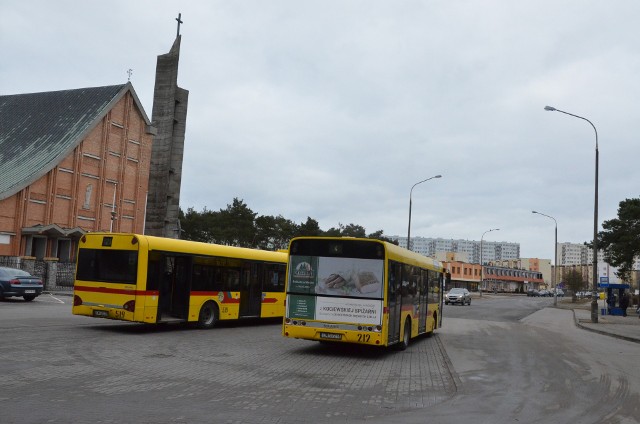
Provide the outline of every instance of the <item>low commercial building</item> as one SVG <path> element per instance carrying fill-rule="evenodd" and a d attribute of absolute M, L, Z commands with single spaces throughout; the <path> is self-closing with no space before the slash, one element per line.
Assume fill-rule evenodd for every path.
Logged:
<path fill-rule="evenodd" d="M 476 293 L 481 287 L 482 291 L 493 291 L 503 293 L 524 293 L 531 289 L 539 289 L 547 287 L 541 271 L 535 270 L 522 269 L 522 262 L 507 262 L 500 264 L 490 263 L 481 267 L 479 263 L 469 263 L 462 260 L 457 253 L 449 252 L 444 255 L 440 255 L 436 258 L 443 262 L 445 269 L 451 274 L 451 281 L 444 290 L 448 290 L 455 287 L 465 288 Z M 539 260 L 534 261 L 526 260 L 539 265 Z"/>

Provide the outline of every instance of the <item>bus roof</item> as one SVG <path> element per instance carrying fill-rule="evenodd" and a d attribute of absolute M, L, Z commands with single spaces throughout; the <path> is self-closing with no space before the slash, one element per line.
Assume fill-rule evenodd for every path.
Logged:
<path fill-rule="evenodd" d="M 116 233 L 96 232 L 83 235 L 88 238 L 109 236 L 121 238 L 128 237 L 137 239 L 140 244 L 145 246 L 150 251 L 156 250 L 157 251 L 184 253 L 207 256 L 216 256 L 232 258 L 241 258 L 284 263 L 287 263 L 287 253 L 280 251 L 269 251 L 208 243 L 144 235 L 129 233 Z"/>

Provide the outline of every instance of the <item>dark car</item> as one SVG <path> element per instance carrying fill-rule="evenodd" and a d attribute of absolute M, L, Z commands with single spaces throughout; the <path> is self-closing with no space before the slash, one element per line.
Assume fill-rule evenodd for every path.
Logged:
<path fill-rule="evenodd" d="M 453 303 L 451 304 L 459 303 L 464 306 L 466 304 L 471 304 L 471 297 L 470 293 L 467 289 L 459 288 L 452 288 L 445 296 L 445 304 Z"/>
<path fill-rule="evenodd" d="M 31 301 L 43 292 L 43 283 L 41 279 L 33 276 L 29 273 L 20 269 L 5 267 L 0 267 L 0 299 L 8 297 L 23 297 L 25 301 Z"/>

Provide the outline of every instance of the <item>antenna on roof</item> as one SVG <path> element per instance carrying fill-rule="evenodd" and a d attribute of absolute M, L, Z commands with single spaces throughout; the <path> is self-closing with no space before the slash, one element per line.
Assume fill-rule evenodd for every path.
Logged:
<path fill-rule="evenodd" d="M 130 80 L 131 76 L 133 72 L 133 71 L 130 67 L 127 71 L 128 77 L 128 83 Z"/>

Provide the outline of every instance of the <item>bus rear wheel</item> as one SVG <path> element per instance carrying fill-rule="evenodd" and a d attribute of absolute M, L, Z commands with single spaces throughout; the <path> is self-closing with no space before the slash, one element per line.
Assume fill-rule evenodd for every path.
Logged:
<path fill-rule="evenodd" d="M 219 317 L 217 305 L 213 302 L 209 301 L 204 304 L 201 309 L 199 315 L 197 326 L 202 329 L 208 329 L 214 327 Z"/>

